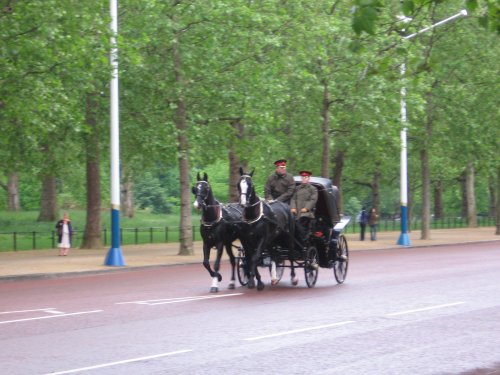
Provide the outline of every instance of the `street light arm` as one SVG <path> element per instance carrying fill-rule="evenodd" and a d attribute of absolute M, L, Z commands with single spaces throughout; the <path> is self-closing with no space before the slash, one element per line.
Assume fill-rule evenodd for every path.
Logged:
<path fill-rule="evenodd" d="M 434 24 L 428 27 L 422 29 L 410 35 L 403 37 L 403 39 L 411 39 L 416 36 L 420 34 L 430 30 L 436 27 L 446 23 L 460 17 L 464 17 L 467 16 L 467 10 L 463 9 L 458 13 L 445 19 Z"/>

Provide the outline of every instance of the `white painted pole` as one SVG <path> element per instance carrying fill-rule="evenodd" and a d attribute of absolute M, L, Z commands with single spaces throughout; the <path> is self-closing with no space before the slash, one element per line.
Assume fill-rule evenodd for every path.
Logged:
<path fill-rule="evenodd" d="M 111 30 L 111 41 L 110 61 L 111 67 L 110 98 L 110 133 L 111 143 L 110 147 L 111 161 L 111 215 L 112 245 L 106 257 L 104 264 L 110 266 L 123 266 L 125 265 L 120 245 L 120 176 L 119 153 L 119 90 L 118 67 L 118 50 L 116 37 L 118 33 L 118 7 L 117 0 L 110 0 Z"/>
<path fill-rule="evenodd" d="M 401 212 L 401 233 L 397 243 L 398 245 L 407 246 L 411 246 L 411 244 L 408 233 L 408 188 L 407 184 L 408 180 L 407 171 L 407 126 L 406 95 L 406 88 L 404 83 L 401 88 L 401 97 L 400 101 L 401 117 L 401 126 L 402 128 L 400 133 L 401 141 L 400 190 L 401 188 L 400 195 L 401 204 L 400 208 Z M 460 12 L 454 15 L 407 36 L 402 39 L 409 40 L 427 31 L 463 16 L 467 16 L 467 10 L 461 10 Z M 401 77 L 403 80 L 406 72 L 406 66 L 404 62 L 401 64 L 400 73 Z"/>

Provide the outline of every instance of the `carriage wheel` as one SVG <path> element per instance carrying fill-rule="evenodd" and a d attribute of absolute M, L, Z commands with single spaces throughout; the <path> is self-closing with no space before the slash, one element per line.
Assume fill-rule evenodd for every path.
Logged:
<path fill-rule="evenodd" d="M 248 283 L 248 276 L 247 267 L 244 250 L 240 247 L 238 250 L 238 257 L 236 258 L 237 268 L 237 274 L 239 282 L 241 286 L 246 286 Z"/>
<path fill-rule="evenodd" d="M 347 241 L 344 235 L 341 234 L 339 237 L 337 255 L 334 265 L 333 270 L 334 268 L 334 274 L 336 281 L 340 284 L 344 282 L 347 274 L 349 259 L 349 255 Z"/>
<path fill-rule="evenodd" d="M 306 258 L 304 264 L 305 279 L 308 287 L 311 288 L 315 286 L 317 280 L 318 274 L 318 270 L 319 266 L 318 261 L 319 258 L 317 248 L 311 245 L 307 250 L 306 254 Z"/>
<path fill-rule="evenodd" d="M 283 260 L 282 260 L 274 262 L 276 263 L 276 276 L 278 281 L 280 281 L 283 275 L 285 266 Z M 272 276 L 271 271 L 271 265 L 269 265 L 269 271 L 271 276 Z"/>

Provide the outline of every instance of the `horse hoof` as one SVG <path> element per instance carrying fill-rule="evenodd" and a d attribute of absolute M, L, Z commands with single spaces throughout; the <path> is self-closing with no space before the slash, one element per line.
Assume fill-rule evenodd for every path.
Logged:
<path fill-rule="evenodd" d="M 251 281 L 248 281 L 247 285 L 248 289 L 252 289 L 255 288 L 255 283 Z"/>
<path fill-rule="evenodd" d="M 228 285 L 228 289 L 235 289 L 235 284 L 233 283 L 231 283 Z"/>
<path fill-rule="evenodd" d="M 217 287 L 211 287 L 210 292 L 213 293 L 217 293 L 219 291 Z"/>
<path fill-rule="evenodd" d="M 258 291 L 262 291 L 264 289 L 265 285 L 264 283 L 260 282 L 259 281 L 257 288 Z"/>
<path fill-rule="evenodd" d="M 272 279 L 271 282 L 272 285 L 277 285 L 279 283 L 279 279 Z"/>
<path fill-rule="evenodd" d="M 221 274 L 217 274 L 218 281 L 221 282 L 222 280 L 222 275 Z"/>
<path fill-rule="evenodd" d="M 294 286 L 298 285 L 298 278 L 292 278 L 291 282 L 293 286 L 294 284 Z"/>

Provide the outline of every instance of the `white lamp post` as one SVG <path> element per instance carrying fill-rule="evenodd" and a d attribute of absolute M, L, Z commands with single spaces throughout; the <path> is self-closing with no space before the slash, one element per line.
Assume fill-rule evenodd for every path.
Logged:
<path fill-rule="evenodd" d="M 411 244 L 408 233 L 408 210 L 407 183 L 408 179 L 407 174 L 407 126 L 406 103 L 405 99 L 406 93 L 406 89 L 404 84 L 401 89 L 401 98 L 400 102 L 401 114 L 401 119 L 402 129 L 400 134 L 401 142 L 400 190 L 401 204 L 400 208 L 401 218 L 401 233 L 397 243 L 398 245 L 407 246 L 411 246 Z M 402 38 L 406 40 L 411 39 L 423 33 L 453 20 L 467 15 L 467 10 L 461 10 L 460 12 L 454 15 Z M 400 73 L 402 78 L 404 77 L 406 70 L 405 62 L 401 63 Z"/>
<path fill-rule="evenodd" d="M 112 244 L 105 259 L 104 264 L 108 266 L 123 266 L 125 265 L 120 245 L 120 185 L 119 162 L 119 102 L 118 67 L 118 51 L 116 37 L 118 30 L 117 10 L 118 6 L 117 0 L 110 0 L 111 30 L 111 40 L 110 63 L 112 69 L 110 87 L 110 114 L 111 162 L 111 214 Z"/>

